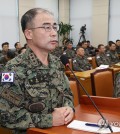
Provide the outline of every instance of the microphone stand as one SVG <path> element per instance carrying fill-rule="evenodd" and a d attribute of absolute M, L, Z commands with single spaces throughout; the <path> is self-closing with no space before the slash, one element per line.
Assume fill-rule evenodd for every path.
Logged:
<path fill-rule="evenodd" d="M 79 84 L 82 88 L 85 93 L 92 103 L 97 111 L 100 115 L 104 121 L 106 125 L 106 119 L 105 118 L 99 110 L 95 103 L 90 96 L 87 91 L 80 82 L 76 76 L 73 71 L 69 66 L 69 64 L 66 64 L 66 68 L 67 66 L 72 73 Z M 110 125 L 108 124 L 110 123 L 107 123 L 108 127 L 112 134 L 113 131 Z"/>

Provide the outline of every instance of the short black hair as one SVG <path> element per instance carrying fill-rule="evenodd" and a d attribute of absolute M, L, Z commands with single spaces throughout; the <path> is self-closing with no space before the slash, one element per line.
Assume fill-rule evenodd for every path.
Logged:
<path fill-rule="evenodd" d="M 15 49 L 17 45 L 17 44 L 21 42 L 16 42 L 14 45 Z"/>
<path fill-rule="evenodd" d="M 116 42 L 120 41 L 118 38 L 116 41 Z"/>
<path fill-rule="evenodd" d="M 8 45 L 9 47 L 9 43 L 8 42 L 4 42 L 3 44 L 2 42 L 2 49 L 4 45 Z"/>
<path fill-rule="evenodd" d="M 113 44 L 117 45 L 112 41 L 109 41 L 108 44 L 109 46 L 113 46 L 111 45 Z"/>
<path fill-rule="evenodd" d="M 99 50 L 101 47 L 101 46 L 105 46 L 103 44 L 99 44 L 98 47 Z"/>

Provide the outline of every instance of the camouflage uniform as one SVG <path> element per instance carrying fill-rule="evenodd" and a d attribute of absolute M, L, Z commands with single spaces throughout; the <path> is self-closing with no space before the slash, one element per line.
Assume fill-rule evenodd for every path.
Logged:
<path fill-rule="evenodd" d="M 62 55 L 63 51 L 62 52 L 62 47 L 57 47 L 50 53 L 58 57 L 60 57 Z"/>
<path fill-rule="evenodd" d="M 7 52 L 3 50 L 2 50 L 0 55 L 2 56 L 7 55 Z"/>
<path fill-rule="evenodd" d="M 70 107 L 74 108 L 73 103 L 73 96 L 69 87 L 69 83 L 67 78 L 63 71 L 64 69 L 63 65 L 62 64 L 57 57 L 53 56 L 54 55 L 49 54 L 48 58 L 49 64 L 48 66 L 43 65 L 37 58 L 34 54 L 30 48 L 28 48 L 24 54 L 21 54 L 16 57 L 12 60 L 8 62 L 5 69 L 4 68 L 4 72 L 13 72 L 14 74 L 14 82 L 9 83 L 7 82 L 1 82 L 0 85 L 0 123 L 3 127 L 12 128 L 15 134 L 21 133 L 19 134 L 26 133 L 26 129 L 30 127 L 34 127 L 43 128 L 52 127 L 52 113 L 56 107 L 70 106 Z"/>
<path fill-rule="evenodd" d="M 116 63 L 120 62 L 119 56 L 118 55 L 116 51 L 108 51 L 107 54 L 109 54 L 109 57 L 112 63 L 112 64 L 116 64 Z"/>
<path fill-rule="evenodd" d="M 92 68 L 91 65 L 85 56 L 83 57 L 79 56 L 75 56 L 77 57 L 73 58 L 73 70 L 76 71 L 83 71 L 90 70 Z"/>
<path fill-rule="evenodd" d="M 6 56 L 2 56 L 1 58 L 0 56 L 0 64 L 6 65 L 7 61 L 8 62 L 6 58 L 4 57 Z"/>
<path fill-rule="evenodd" d="M 88 49 L 86 49 L 88 48 L 84 49 L 85 53 L 85 56 L 88 57 L 90 56 Z"/>
<path fill-rule="evenodd" d="M 117 46 L 116 49 L 117 53 L 120 54 L 120 46 Z"/>
<path fill-rule="evenodd" d="M 4 68 L 4 65 L 2 64 L 0 64 L 0 74 Z"/>
<path fill-rule="evenodd" d="M 120 97 L 120 73 L 116 73 L 118 74 L 115 74 L 115 84 L 114 93 L 114 97 Z"/>
<path fill-rule="evenodd" d="M 111 64 L 110 58 L 110 54 L 105 53 L 99 54 L 94 58 L 96 58 L 96 62 L 99 67 L 101 64 L 106 65 L 110 65 L 111 67 L 112 62 Z"/>
<path fill-rule="evenodd" d="M 70 59 L 74 58 L 75 56 L 75 51 L 71 49 L 67 49 L 63 52 L 64 56 L 65 54 L 67 58 Z"/>

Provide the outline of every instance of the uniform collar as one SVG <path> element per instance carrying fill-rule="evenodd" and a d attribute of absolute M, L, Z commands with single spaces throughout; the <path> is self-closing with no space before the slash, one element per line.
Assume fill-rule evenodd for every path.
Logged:
<path fill-rule="evenodd" d="M 48 69 L 53 67 L 56 68 L 54 67 L 59 68 L 57 66 L 57 62 L 55 56 L 54 56 L 50 54 L 48 54 L 48 59 L 49 63 L 48 66 L 47 66 L 43 64 L 42 63 L 36 56 L 30 48 L 27 48 L 26 52 L 25 53 L 26 59 L 27 57 L 29 61 L 30 59 L 30 63 L 32 67 L 37 67 L 39 69 Z"/>

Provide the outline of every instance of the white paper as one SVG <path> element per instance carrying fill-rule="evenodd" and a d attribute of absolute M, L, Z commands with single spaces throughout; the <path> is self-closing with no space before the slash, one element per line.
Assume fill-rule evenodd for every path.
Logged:
<path fill-rule="evenodd" d="M 104 69 L 109 68 L 109 65 L 100 65 L 100 66 L 95 69 Z"/>
<path fill-rule="evenodd" d="M 92 122 L 87 122 L 75 120 L 74 120 L 66 127 L 79 130 L 91 132 L 98 133 L 104 133 L 102 134 L 106 133 L 110 133 L 112 132 L 108 129 L 110 128 L 101 128 L 88 126 L 84 125 L 87 123 L 91 123 Z M 116 127 L 112 126 L 111 127 L 114 133 L 115 132 L 120 132 L 120 127 Z M 95 122 L 94 124 L 96 124 Z"/>

